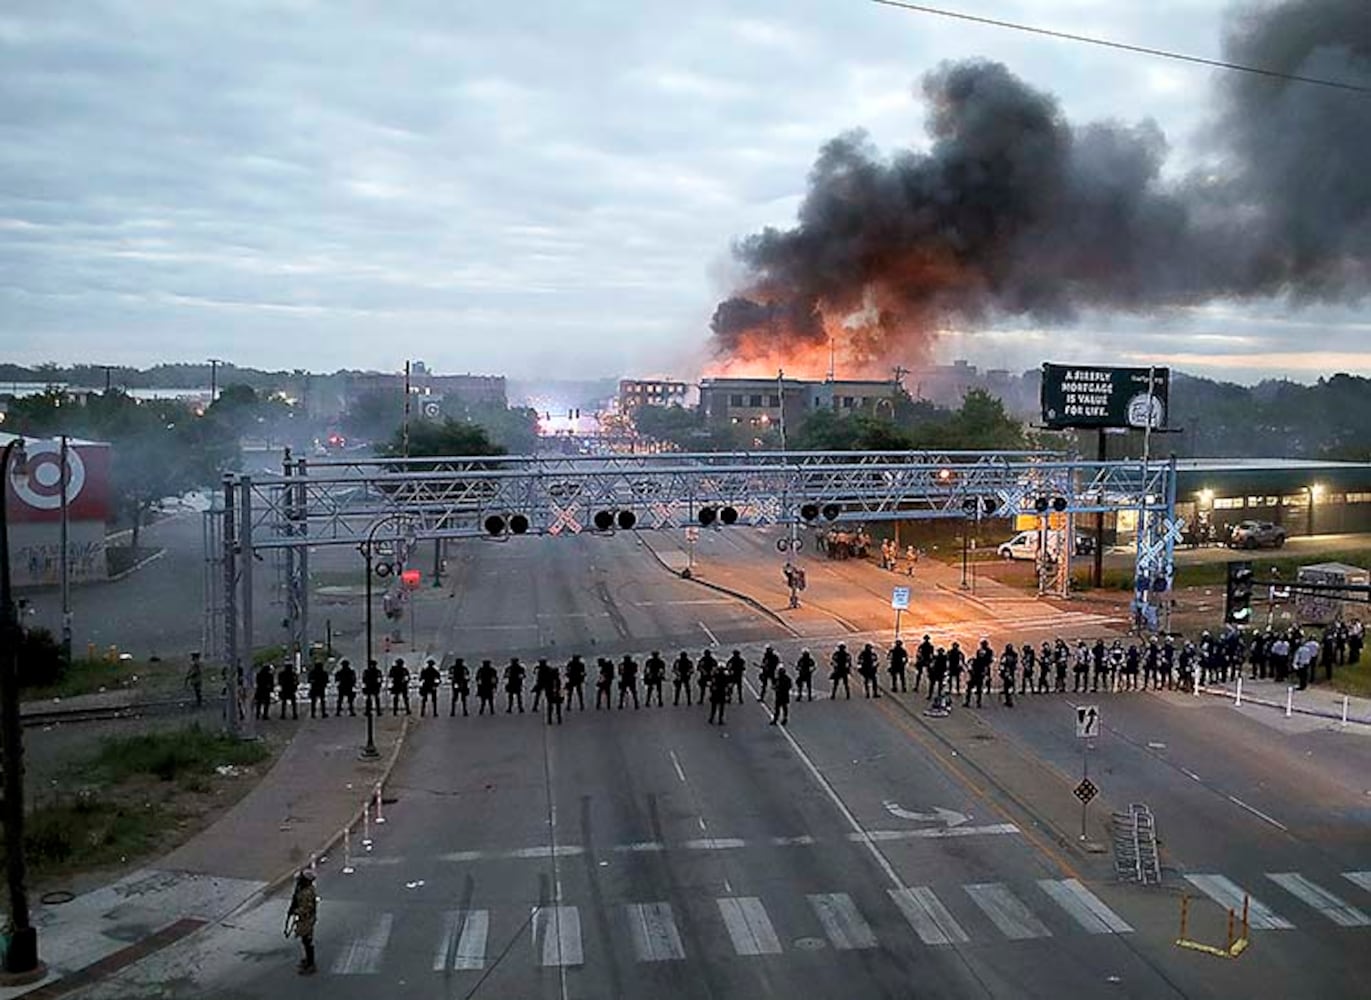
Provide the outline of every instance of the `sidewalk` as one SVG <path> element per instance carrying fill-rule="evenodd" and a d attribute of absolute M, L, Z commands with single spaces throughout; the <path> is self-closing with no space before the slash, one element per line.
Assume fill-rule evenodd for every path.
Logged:
<path fill-rule="evenodd" d="M 358 824 L 374 789 L 389 777 L 409 727 L 409 718 L 385 716 L 376 720 L 375 735 L 379 758 L 367 762 L 357 755 L 365 734 L 363 718 L 300 720 L 294 737 L 261 782 L 215 824 L 159 860 L 109 885 L 63 902 L 32 900 L 32 921 L 38 931 L 39 955 L 50 971 L 44 980 L 20 987 L 0 988 L 0 1000 L 31 993 L 40 998 L 55 997 L 108 974 L 261 900 L 288 881 L 296 870 L 328 851 L 342 838 L 343 830 Z"/>
<path fill-rule="evenodd" d="M 1330 688 L 1313 685 L 1302 691 L 1294 686 L 1267 680 L 1243 677 L 1242 682 L 1241 705 L 1257 705 L 1285 712 L 1288 704 L 1292 715 L 1310 716 L 1333 720 L 1341 724 L 1345 720 L 1350 726 L 1371 727 L 1371 698 L 1345 695 Z M 1212 683 L 1200 687 L 1200 694 L 1226 698 L 1238 703 L 1238 683 L 1234 681 L 1226 684 Z"/>

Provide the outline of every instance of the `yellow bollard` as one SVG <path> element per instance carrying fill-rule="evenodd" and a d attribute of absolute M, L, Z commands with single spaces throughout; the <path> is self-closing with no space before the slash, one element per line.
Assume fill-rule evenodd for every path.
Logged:
<path fill-rule="evenodd" d="M 1188 895 L 1183 894 L 1181 900 L 1180 930 L 1178 937 L 1181 940 L 1187 940 L 1188 913 L 1189 903 L 1190 899 Z"/>

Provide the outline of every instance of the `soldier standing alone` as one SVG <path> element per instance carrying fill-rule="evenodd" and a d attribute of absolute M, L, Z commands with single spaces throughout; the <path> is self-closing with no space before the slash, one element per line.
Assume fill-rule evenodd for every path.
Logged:
<path fill-rule="evenodd" d="M 191 687 L 196 709 L 203 708 L 203 667 L 201 653 L 197 651 L 190 653 L 190 661 L 185 680 L 186 684 Z"/>
<path fill-rule="evenodd" d="M 298 874 L 288 911 L 285 931 L 287 935 L 293 934 L 300 940 L 304 955 L 297 967 L 298 974 L 309 975 L 316 972 L 314 941 L 318 899 L 314 886 L 314 874 L 307 869 Z"/>

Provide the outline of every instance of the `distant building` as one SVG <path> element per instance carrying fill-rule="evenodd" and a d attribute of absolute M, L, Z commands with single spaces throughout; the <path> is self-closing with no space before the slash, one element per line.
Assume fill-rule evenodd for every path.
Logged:
<path fill-rule="evenodd" d="M 506 376 L 463 374 L 439 375 L 432 373 L 421 361 L 412 364 L 409 380 L 411 392 L 416 395 L 436 397 L 463 406 L 490 406 L 502 408 L 507 406 Z M 349 405 L 365 395 L 377 393 L 390 393 L 403 394 L 406 376 L 401 372 L 364 372 L 348 374 L 344 397 Z"/>
<path fill-rule="evenodd" d="M 658 379 L 623 379 L 619 381 L 618 398 L 618 411 L 625 415 L 631 415 L 644 406 L 655 406 L 686 405 L 689 387 L 686 382 L 660 378 Z"/>
<path fill-rule="evenodd" d="M 732 425 L 768 426 L 779 420 L 783 409 L 786 426 L 797 429 L 808 414 L 819 409 L 832 409 L 843 415 L 861 414 L 893 416 L 895 402 L 902 389 L 893 381 L 838 380 L 824 381 L 760 378 L 712 378 L 700 382 L 700 408 L 707 422 L 715 426 Z"/>

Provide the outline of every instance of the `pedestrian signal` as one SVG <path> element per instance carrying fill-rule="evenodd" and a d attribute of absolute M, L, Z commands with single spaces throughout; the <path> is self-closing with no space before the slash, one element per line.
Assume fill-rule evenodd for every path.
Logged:
<path fill-rule="evenodd" d="M 1252 561 L 1232 561 L 1227 564 L 1227 576 L 1225 600 L 1225 622 L 1240 625 L 1249 623 L 1251 619 L 1254 576 Z"/>

